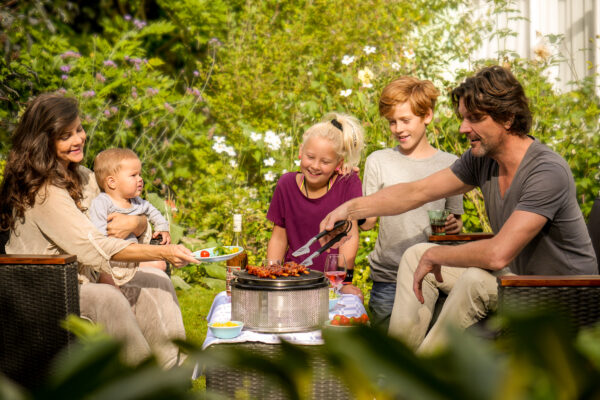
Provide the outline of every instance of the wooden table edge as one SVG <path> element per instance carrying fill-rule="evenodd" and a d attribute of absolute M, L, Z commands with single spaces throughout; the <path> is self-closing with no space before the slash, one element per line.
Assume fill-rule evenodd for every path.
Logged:
<path fill-rule="evenodd" d="M 66 264 L 74 262 L 78 259 L 75 255 L 62 254 L 64 255 L 43 255 L 21 254 L 7 254 L 5 255 L 0 255 L 0 265 L 13 264 L 22 264 L 26 265 L 47 264 Z"/>
<path fill-rule="evenodd" d="M 600 286 L 600 275 L 517 275 L 507 275 L 498 278 L 502 287 L 554 287 L 565 286 L 569 287 L 582 286 L 592 286 L 590 287 Z"/>

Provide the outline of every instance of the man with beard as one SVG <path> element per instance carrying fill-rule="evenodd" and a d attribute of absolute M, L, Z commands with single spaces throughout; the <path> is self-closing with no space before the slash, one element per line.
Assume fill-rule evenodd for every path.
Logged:
<path fill-rule="evenodd" d="M 331 229 L 337 220 L 400 214 L 434 200 L 466 192 L 477 186 L 481 188 L 491 226 L 495 234 L 493 238 L 455 246 L 441 246 L 428 243 L 417 244 L 405 252 L 399 265 L 396 294 L 389 332 L 420 352 L 431 352 L 445 345 L 447 327 L 452 326 L 464 329 L 497 308 L 497 276 L 506 274 L 541 275 L 598 274 L 594 252 L 581 211 L 577 203 L 575 185 L 569 166 L 563 158 L 527 133 L 531 130 L 532 118 L 523 88 L 510 71 L 499 66 L 490 66 L 479 71 L 452 91 L 451 96 L 455 111 L 462 120 L 460 131 L 469 140 L 471 147 L 452 166 L 420 180 L 387 187 L 371 195 L 346 202 L 328 215 L 321 224 L 321 229 Z M 434 326 L 427 332 L 440 290 L 449 295 Z"/>

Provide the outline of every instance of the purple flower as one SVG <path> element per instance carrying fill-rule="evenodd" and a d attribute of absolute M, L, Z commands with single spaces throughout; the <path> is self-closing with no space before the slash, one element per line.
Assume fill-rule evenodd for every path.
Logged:
<path fill-rule="evenodd" d="M 68 75 L 64 74 L 61 76 L 62 81 L 63 80 L 67 80 L 68 79 Z"/>
<path fill-rule="evenodd" d="M 111 112 L 107 109 L 108 110 L 104 110 L 104 112 L 103 112 L 106 117 L 110 117 L 111 116 Z"/>
<path fill-rule="evenodd" d="M 95 94 L 96 94 L 94 90 L 90 90 L 82 93 L 82 97 L 86 98 L 90 98 L 95 96 Z"/>
<path fill-rule="evenodd" d="M 95 76 L 97 80 L 101 82 L 105 82 L 106 78 L 100 73 L 97 73 L 96 76 Z"/>
<path fill-rule="evenodd" d="M 127 21 L 131 20 L 131 16 L 128 14 L 127 13 L 124 17 L 125 20 Z"/>
<path fill-rule="evenodd" d="M 65 94 L 67 92 L 66 89 L 61 87 L 62 88 L 58 89 L 58 93 L 61 94 Z"/>
<path fill-rule="evenodd" d="M 62 59 L 71 58 L 80 58 L 81 56 L 81 54 L 70 50 L 66 52 L 60 55 Z"/>
<path fill-rule="evenodd" d="M 125 55 L 124 58 L 125 61 L 129 61 L 130 57 L 127 55 Z"/>
<path fill-rule="evenodd" d="M 169 103 L 165 102 L 164 105 L 165 109 L 170 113 L 173 113 L 175 110 L 174 109 Z"/>
<path fill-rule="evenodd" d="M 199 71 L 195 70 L 194 69 L 193 74 L 196 78 L 197 77 L 199 76 Z"/>
<path fill-rule="evenodd" d="M 167 161 L 166 165 L 168 169 L 169 168 L 172 167 L 173 164 L 171 160 Z"/>
<path fill-rule="evenodd" d="M 141 30 L 142 28 L 146 26 L 146 23 L 147 22 L 136 19 L 133 22 L 133 23 L 136 27 L 136 28 Z"/>
<path fill-rule="evenodd" d="M 137 99 L 138 95 L 136 87 L 132 87 L 132 91 L 131 96 L 135 99 Z"/>
<path fill-rule="evenodd" d="M 71 68 L 71 66 L 69 65 L 64 65 L 60 67 L 60 70 L 65 73 L 66 73 L 70 72 Z"/>
<path fill-rule="evenodd" d="M 151 87 L 146 90 L 148 91 L 146 91 L 149 96 L 153 96 L 159 93 L 159 90 Z"/>
<path fill-rule="evenodd" d="M 124 125 L 128 128 L 131 127 L 132 123 L 132 121 L 128 119 L 126 119 L 123 121 Z"/>
<path fill-rule="evenodd" d="M 202 100 L 201 92 L 196 88 L 189 88 L 189 86 L 186 90 L 186 94 L 190 94 Z"/>
<path fill-rule="evenodd" d="M 113 114 L 116 114 L 118 112 L 118 108 L 114 106 L 112 106 L 111 105 L 110 110 Z"/>
<path fill-rule="evenodd" d="M 105 60 L 103 63 L 104 66 L 109 67 L 117 68 L 117 66 L 115 62 L 111 60 Z"/>

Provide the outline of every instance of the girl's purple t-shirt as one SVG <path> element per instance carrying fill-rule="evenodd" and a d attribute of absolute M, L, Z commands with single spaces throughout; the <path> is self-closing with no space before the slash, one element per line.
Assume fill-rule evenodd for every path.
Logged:
<path fill-rule="evenodd" d="M 297 172 L 290 172 L 281 176 L 277 183 L 267 215 L 268 219 L 278 226 L 285 228 L 288 241 L 288 249 L 285 257 L 285 261 L 301 262 L 313 252 L 322 246 L 317 240 L 311 247 L 311 252 L 299 257 L 292 256 L 293 252 L 303 245 L 311 238 L 319 233 L 319 225 L 326 215 L 345 202 L 353 198 L 362 196 L 362 184 L 356 172 L 343 177 L 338 177 L 328 192 L 323 196 L 317 199 L 309 199 L 301 192 L 296 182 Z M 323 271 L 325 259 L 328 253 L 325 252 L 313 260 L 312 269 Z M 332 249 L 329 253 L 337 253 L 337 249 Z"/>

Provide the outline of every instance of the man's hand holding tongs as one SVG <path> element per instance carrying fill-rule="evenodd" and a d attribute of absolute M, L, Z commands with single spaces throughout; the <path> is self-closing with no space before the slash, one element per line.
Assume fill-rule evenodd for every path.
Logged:
<path fill-rule="evenodd" d="M 345 208 L 346 202 L 328 214 L 325 218 L 320 224 L 320 231 L 326 230 L 330 232 L 320 238 L 319 241 L 322 245 L 330 241 L 337 235 L 345 230 L 347 226 L 343 225 L 334 230 L 335 223 L 343 220 L 347 220 L 348 214 Z M 348 235 L 339 241 L 339 242 L 332 246 L 332 248 L 338 248 L 349 239 L 352 235 Z"/>

